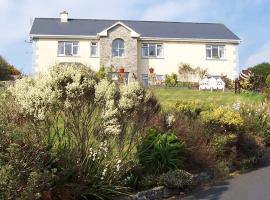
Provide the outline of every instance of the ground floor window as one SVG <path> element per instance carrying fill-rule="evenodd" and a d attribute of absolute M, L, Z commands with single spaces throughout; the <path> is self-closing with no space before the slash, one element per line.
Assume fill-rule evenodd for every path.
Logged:
<path fill-rule="evenodd" d="M 150 57 L 155 58 L 159 58 L 163 57 L 163 45 L 161 44 L 147 43 L 143 43 L 142 46 L 142 57 L 146 58 Z"/>

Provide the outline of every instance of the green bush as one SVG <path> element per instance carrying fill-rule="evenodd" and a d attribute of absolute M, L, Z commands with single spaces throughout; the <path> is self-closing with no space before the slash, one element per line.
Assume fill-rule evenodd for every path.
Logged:
<path fill-rule="evenodd" d="M 138 147 L 138 156 L 139 162 L 147 172 L 157 173 L 165 171 L 172 169 L 176 169 L 182 166 L 184 158 L 185 146 L 184 142 L 180 141 L 174 134 L 170 133 L 160 133 L 153 129 L 150 129 L 148 133 L 141 143 Z"/>
<path fill-rule="evenodd" d="M 173 73 L 170 75 L 166 75 L 165 78 L 165 85 L 171 87 L 175 87 L 177 84 L 177 74 Z"/>
<path fill-rule="evenodd" d="M 269 74 L 266 79 L 266 83 L 269 89 L 270 89 L 270 74 Z"/>
<path fill-rule="evenodd" d="M 210 128 L 214 130 L 218 130 L 222 129 L 226 132 L 231 131 L 236 131 L 242 128 L 244 123 L 244 122 L 241 116 L 238 112 L 234 111 L 231 109 L 224 107 L 220 107 L 212 110 L 206 111 L 201 112 L 201 119 L 203 123 L 204 123 Z"/>
<path fill-rule="evenodd" d="M 226 77 L 222 77 L 222 79 L 225 83 L 225 87 L 230 90 L 234 90 L 235 88 L 235 84 L 234 80 L 230 79 Z"/>
<path fill-rule="evenodd" d="M 237 135 L 233 134 L 227 134 L 225 135 L 215 135 L 213 139 L 212 144 L 218 153 L 223 153 L 225 151 L 231 150 L 231 147 L 235 145 L 236 145 L 237 139 L 238 139 Z"/>
<path fill-rule="evenodd" d="M 96 74 L 96 75 L 99 80 L 103 79 L 107 77 L 107 74 L 104 66 L 101 66 L 99 70 Z"/>
<path fill-rule="evenodd" d="M 21 72 L 14 67 L 14 66 L 10 64 L 1 56 L 0 57 L 0 80 L 8 80 L 12 79 L 11 75 L 21 75 Z"/>
<path fill-rule="evenodd" d="M 176 110 L 182 113 L 183 113 L 189 117 L 195 118 L 199 116 L 202 111 L 210 109 L 211 105 L 207 105 L 197 101 L 193 100 L 191 101 L 178 101 L 175 106 Z"/>
<path fill-rule="evenodd" d="M 265 81 L 267 77 L 270 73 L 270 63 L 268 63 L 264 62 L 264 63 L 259 64 L 251 68 L 251 70 L 254 74 L 256 76 L 260 76 L 264 78 Z"/>
<path fill-rule="evenodd" d="M 176 170 L 170 171 L 161 175 L 159 179 L 159 183 L 169 188 L 176 189 L 185 189 L 194 185 L 194 183 L 193 178 L 191 174 L 183 170 L 178 169 Z"/>
<path fill-rule="evenodd" d="M 244 124 L 245 130 L 248 133 L 252 134 L 252 135 L 260 137 L 267 146 L 269 146 L 270 144 L 270 115 L 269 111 L 268 104 L 260 105 L 246 105 L 248 104 L 241 106 L 240 113 L 241 115 L 244 120 Z"/>
<path fill-rule="evenodd" d="M 251 72 L 252 71 L 254 75 L 255 76 L 251 77 L 250 83 L 251 83 L 254 90 L 258 90 L 260 91 L 264 90 L 267 86 L 266 81 L 267 77 L 270 73 L 270 63 L 261 63 L 251 68 Z"/>

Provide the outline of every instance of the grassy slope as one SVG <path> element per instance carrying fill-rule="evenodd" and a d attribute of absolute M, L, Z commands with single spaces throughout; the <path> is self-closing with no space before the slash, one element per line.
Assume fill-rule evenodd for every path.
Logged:
<path fill-rule="evenodd" d="M 245 103 L 259 103 L 263 100 L 263 96 L 260 94 L 253 93 L 251 94 L 247 94 L 243 93 L 239 95 L 240 94 L 234 94 L 234 92 L 230 91 L 223 92 L 221 91 L 202 91 L 185 89 L 175 88 L 153 88 L 152 90 L 163 106 L 165 106 L 174 105 L 178 100 L 182 100 L 187 101 L 193 100 L 205 102 L 213 104 L 224 105 L 230 105 L 234 103 L 239 101 Z"/>

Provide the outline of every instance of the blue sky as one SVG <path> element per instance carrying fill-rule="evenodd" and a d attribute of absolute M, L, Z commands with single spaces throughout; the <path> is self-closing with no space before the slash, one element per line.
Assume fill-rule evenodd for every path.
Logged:
<path fill-rule="evenodd" d="M 270 62 L 270 0 L 228 0 L 224 1 L 220 0 L 215 1 L 211 0 L 113 0 L 53 0 L 0 0 L 0 55 L 4 56 L 8 61 L 16 66 L 25 73 L 31 73 L 32 69 L 31 62 L 31 44 L 27 43 L 31 20 L 35 17 L 58 17 L 60 11 L 67 10 L 72 18 L 90 18 L 113 19 L 159 20 L 174 21 L 209 22 L 216 22 L 223 23 L 239 36 L 243 41 L 240 46 L 239 50 L 240 58 L 240 68 L 245 68 L 264 61 Z"/>

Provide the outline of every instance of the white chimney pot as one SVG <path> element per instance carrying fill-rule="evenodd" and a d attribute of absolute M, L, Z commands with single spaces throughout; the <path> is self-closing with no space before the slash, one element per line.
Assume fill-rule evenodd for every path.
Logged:
<path fill-rule="evenodd" d="M 66 11 L 64 11 L 60 13 L 60 16 L 61 22 L 68 22 L 68 12 Z"/>

